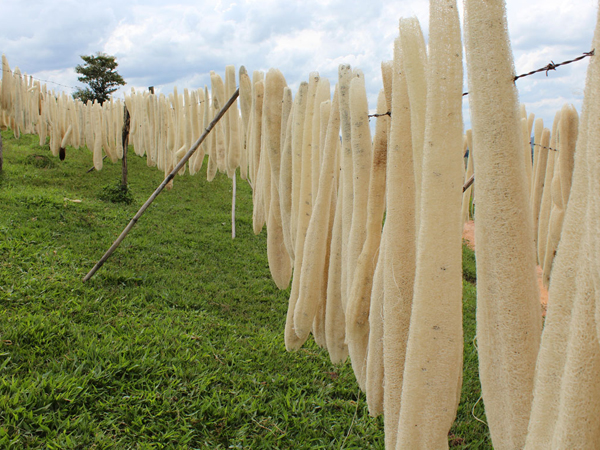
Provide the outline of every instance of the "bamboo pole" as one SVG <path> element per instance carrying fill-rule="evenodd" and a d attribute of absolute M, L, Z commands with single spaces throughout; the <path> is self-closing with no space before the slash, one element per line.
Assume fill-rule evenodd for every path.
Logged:
<path fill-rule="evenodd" d="M 201 137 L 196 141 L 190 149 L 149 198 L 142 206 L 119 236 L 105 254 L 83 279 L 82 282 L 87 282 L 112 254 L 124 239 L 145 211 L 166 186 L 176 175 L 198 148 L 225 113 L 239 96 L 239 87 L 229 100 L 216 116 L 205 130 Z"/>

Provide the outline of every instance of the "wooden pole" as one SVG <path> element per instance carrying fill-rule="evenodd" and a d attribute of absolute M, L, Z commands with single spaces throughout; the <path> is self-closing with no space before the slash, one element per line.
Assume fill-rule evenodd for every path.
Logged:
<path fill-rule="evenodd" d="M 233 175 L 232 198 L 232 239 L 235 239 L 236 235 L 235 211 L 236 207 L 236 187 L 237 170 L 235 170 Z"/>
<path fill-rule="evenodd" d="M 474 180 L 474 173 L 466 182 L 463 186 L 463 193 L 473 184 Z"/>
<path fill-rule="evenodd" d="M 3 146 L 2 137 L 0 134 L 0 171 L 2 171 L 3 167 Z"/>
<path fill-rule="evenodd" d="M 87 282 L 106 261 L 116 249 L 124 239 L 135 224 L 154 200 L 162 191 L 166 185 L 170 182 L 198 148 L 210 132 L 234 102 L 239 95 L 239 87 L 229 100 L 216 116 L 205 130 L 201 137 L 196 141 L 181 160 L 163 181 L 135 215 L 126 227 L 105 254 L 83 279 L 83 282 Z"/>
<path fill-rule="evenodd" d="M 128 111 L 126 104 L 124 107 L 124 123 L 122 133 L 123 154 L 122 159 L 122 172 L 121 189 L 126 190 L 128 185 L 127 180 L 128 171 L 127 164 L 127 152 L 129 135 L 130 127 L 130 115 Z"/>

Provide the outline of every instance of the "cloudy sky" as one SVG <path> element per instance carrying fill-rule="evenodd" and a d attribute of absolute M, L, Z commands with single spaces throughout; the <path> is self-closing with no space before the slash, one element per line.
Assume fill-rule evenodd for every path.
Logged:
<path fill-rule="evenodd" d="M 293 90 L 315 70 L 335 83 L 338 64 L 347 63 L 365 72 L 371 109 L 375 107 L 377 93 L 381 87 L 380 62 L 391 59 L 394 38 L 398 35 L 399 17 L 417 16 L 427 37 L 428 31 L 428 2 L 424 0 L 381 1 L 337 0 L 212 0 L 176 0 L 169 2 L 150 0 L 28 0 L 0 0 L 0 10 L 4 19 L 0 31 L 0 52 L 6 55 L 11 66 L 42 80 L 53 81 L 47 87 L 70 92 L 79 85 L 73 68 L 81 62 L 80 55 L 102 51 L 117 57 L 119 73 L 126 79 L 127 86 L 120 91 L 156 86 L 157 92 L 170 93 L 175 85 L 180 89 L 210 86 L 208 72 L 213 69 L 224 76 L 225 65 L 245 66 L 250 71 L 280 68 Z M 598 0 L 507 0 L 509 26 L 517 73 L 524 73 L 544 66 L 551 61 L 558 62 L 573 58 L 590 49 L 596 18 Z M 566 102 L 572 103 L 580 110 L 587 65 L 585 60 L 558 69 L 547 76 L 540 74 L 518 81 L 521 101 L 550 127 L 555 112 Z M 468 101 L 465 100 L 465 121 L 468 125 Z M 462 0 L 458 7 L 462 15 Z"/>

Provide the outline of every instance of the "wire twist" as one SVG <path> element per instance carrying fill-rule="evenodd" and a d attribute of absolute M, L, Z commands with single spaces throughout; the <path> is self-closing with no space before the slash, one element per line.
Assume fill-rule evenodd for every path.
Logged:
<path fill-rule="evenodd" d="M 384 116 L 390 116 L 391 118 L 391 111 L 389 111 L 385 113 L 375 114 L 368 115 L 369 118 L 374 117 L 376 118 Z"/>

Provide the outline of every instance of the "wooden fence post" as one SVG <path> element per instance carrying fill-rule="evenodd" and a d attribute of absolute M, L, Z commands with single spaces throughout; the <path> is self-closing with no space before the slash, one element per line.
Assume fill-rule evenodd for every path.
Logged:
<path fill-rule="evenodd" d="M 236 235 L 235 211 L 236 207 L 236 198 L 237 182 L 236 183 L 237 174 L 236 176 L 237 170 L 235 170 L 233 175 L 232 196 L 232 219 L 231 217 L 232 223 L 232 239 L 235 239 Z"/>
<path fill-rule="evenodd" d="M 128 111 L 126 104 L 124 107 L 124 123 L 122 133 L 123 154 L 122 159 L 122 176 L 121 187 L 123 190 L 127 189 L 127 176 L 128 172 L 127 163 L 127 152 L 129 136 L 130 128 L 130 115 Z"/>

